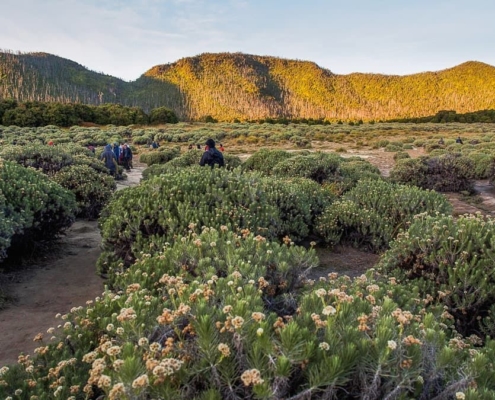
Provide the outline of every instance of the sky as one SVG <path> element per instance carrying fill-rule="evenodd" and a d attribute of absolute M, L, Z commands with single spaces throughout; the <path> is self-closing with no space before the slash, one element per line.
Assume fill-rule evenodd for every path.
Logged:
<path fill-rule="evenodd" d="M 495 66 L 495 1 L 490 0 L 224 0 L 0 0 L 0 49 L 25 52 L 46 52 L 74 61 L 92 70 L 121 78 L 127 81 L 134 80 L 155 65 L 171 63 L 185 57 L 192 57 L 202 53 L 235 52 L 311 61 L 337 74 L 346 74 L 354 72 L 393 74 L 401 75 L 446 69 L 467 61 L 481 61 Z"/>

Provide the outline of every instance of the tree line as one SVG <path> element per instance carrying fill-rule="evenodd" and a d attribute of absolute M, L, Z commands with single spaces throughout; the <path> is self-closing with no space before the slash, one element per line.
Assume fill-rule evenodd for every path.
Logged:
<path fill-rule="evenodd" d="M 74 103 L 53 103 L 33 101 L 29 102 L 20 102 L 11 99 L 0 101 L 0 124 L 6 126 L 37 127 L 41 126 L 54 125 L 62 127 L 68 127 L 84 123 L 92 123 L 100 125 L 106 125 L 110 124 L 123 126 L 136 124 L 140 125 L 168 123 L 178 123 L 178 118 L 173 111 L 165 107 L 154 108 L 149 113 L 145 113 L 143 109 L 138 107 L 131 107 L 115 104 L 90 105 Z"/>
<path fill-rule="evenodd" d="M 395 119 L 386 122 L 413 123 L 447 123 L 451 122 L 470 123 L 495 123 L 495 112 L 494 108 L 489 110 L 482 110 L 474 112 L 464 113 L 458 113 L 454 110 L 442 110 L 434 115 L 417 118 L 413 118 Z"/>

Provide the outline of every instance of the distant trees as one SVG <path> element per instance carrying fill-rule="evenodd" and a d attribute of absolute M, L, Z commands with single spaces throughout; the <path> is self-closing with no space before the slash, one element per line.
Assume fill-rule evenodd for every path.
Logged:
<path fill-rule="evenodd" d="M 88 122 L 103 125 L 111 124 L 124 126 L 136 124 L 141 125 L 151 123 L 177 123 L 178 119 L 174 112 L 164 107 L 159 108 L 151 111 L 149 117 L 140 107 L 128 107 L 117 104 L 105 104 L 97 106 L 80 104 L 48 103 L 42 102 L 28 102 L 20 103 L 14 100 L 8 100 L 0 101 L 0 124 L 5 125 L 27 126 L 36 127 L 50 125 L 54 125 L 62 127 L 67 127 L 79 124 L 83 122 Z"/>
<path fill-rule="evenodd" d="M 149 115 L 149 122 L 150 124 L 173 123 L 177 123 L 178 119 L 175 113 L 171 110 L 165 107 L 159 107 L 152 110 L 151 111 Z"/>
<path fill-rule="evenodd" d="M 393 119 L 387 122 L 417 123 L 446 123 L 450 122 L 471 123 L 481 122 L 490 123 L 495 122 L 495 110 L 492 109 L 488 110 L 483 110 L 466 113 L 458 113 L 454 110 L 441 110 L 434 115 L 416 118 Z"/>

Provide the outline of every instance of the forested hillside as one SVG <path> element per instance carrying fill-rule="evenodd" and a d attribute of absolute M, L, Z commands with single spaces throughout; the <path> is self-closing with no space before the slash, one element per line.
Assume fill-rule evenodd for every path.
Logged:
<path fill-rule="evenodd" d="M 172 109 L 182 120 L 203 120 L 210 117 L 219 121 L 304 118 L 351 121 L 365 121 L 416 118 L 434 115 L 442 110 L 452 110 L 461 113 L 495 109 L 495 67 L 479 62 L 467 62 L 456 67 L 436 72 L 427 72 L 404 76 L 355 73 L 347 75 L 338 75 L 311 62 L 235 53 L 206 54 L 182 59 L 177 62 L 153 67 L 134 82 L 129 82 L 91 71 L 72 61 L 44 53 L 18 54 L 4 51 L 0 56 L 0 99 L 12 98 L 21 101 L 43 101 L 78 102 L 90 104 L 117 103 L 129 106 L 138 106 L 146 110 L 162 106 Z"/>

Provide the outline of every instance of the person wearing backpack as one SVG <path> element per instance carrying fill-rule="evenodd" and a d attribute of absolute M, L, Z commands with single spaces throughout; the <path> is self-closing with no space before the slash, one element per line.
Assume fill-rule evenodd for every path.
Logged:
<path fill-rule="evenodd" d="M 204 153 L 199 163 L 200 166 L 204 166 L 207 165 L 213 167 L 216 163 L 220 167 L 224 167 L 225 164 L 223 155 L 220 151 L 215 148 L 215 142 L 213 139 L 209 138 L 206 142 L 207 149 Z"/>
<path fill-rule="evenodd" d="M 110 144 L 106 144 L 104 152 L 100 155 L 100 160 L 104 161 L 105 165 L 109 170 L 111 175 L 114 176 L 116 175 L 117 167 L 117 160 Z"/>

